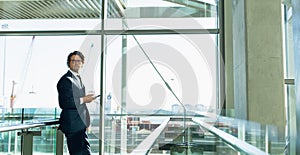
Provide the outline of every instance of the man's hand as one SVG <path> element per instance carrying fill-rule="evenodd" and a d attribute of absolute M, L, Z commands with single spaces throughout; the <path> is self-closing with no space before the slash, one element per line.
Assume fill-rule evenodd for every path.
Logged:
<path fill-rule="evenodd" d="M 89 94 L 83 97 L 83 102 L 85 103 L 89 103 L 95 99 L 94 96 L 94 94 Z"/>

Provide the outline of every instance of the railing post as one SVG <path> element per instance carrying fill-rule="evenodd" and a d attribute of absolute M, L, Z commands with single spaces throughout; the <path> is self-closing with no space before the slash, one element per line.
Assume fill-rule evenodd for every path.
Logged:
<path fill-rule="evenodd" d="M 56 155 L 63 155 L 63 150 L 64 140 L 64 136 L 62 131 L 61 130 L 57 130 L 56 135 Z"/>
<path fill-rule="evenodd" d="M 23 154 L 21 155 L 32 155 L 33 153 L 33 136 L 41 136 L 41 131 L 21 131 L 23 132 L 18 132 L 18 136 L 22 136 L 23 137 L 22 148 L 23 148 L 21 153 Z"/>

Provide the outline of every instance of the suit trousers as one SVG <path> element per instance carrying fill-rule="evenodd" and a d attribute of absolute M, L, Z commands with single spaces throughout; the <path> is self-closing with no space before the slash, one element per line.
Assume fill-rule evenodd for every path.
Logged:
<path fill-rule="evenodd" d="M 67 140 L 67 144 L 70 155 L 91 155 L 90 146 L 88 139 L 88 137 L 85 129 L 78 132 L 72 133 L 65 133 L 66 138 Z"/>

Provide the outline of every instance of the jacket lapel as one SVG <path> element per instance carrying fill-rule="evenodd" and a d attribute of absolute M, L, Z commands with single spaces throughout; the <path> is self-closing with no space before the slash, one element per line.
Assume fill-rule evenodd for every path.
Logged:
<path fill-rule="evenodd" d="M 75 85 L 79 88 L 83 88 L 85 86 L 81 86 L 81 84 L 79 80 L 69 71 L 68 70 L 68 74 L 67 78 Z"/>

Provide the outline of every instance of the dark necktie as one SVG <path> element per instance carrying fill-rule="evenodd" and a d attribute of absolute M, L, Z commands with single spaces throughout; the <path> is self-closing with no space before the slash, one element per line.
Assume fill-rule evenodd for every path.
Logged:
<path fill-rule="evenodd" d="M 83 85 L 80 75 L 77 75 L 78 78 L 80 82 L 80 86 L 82 87 Z"/>

